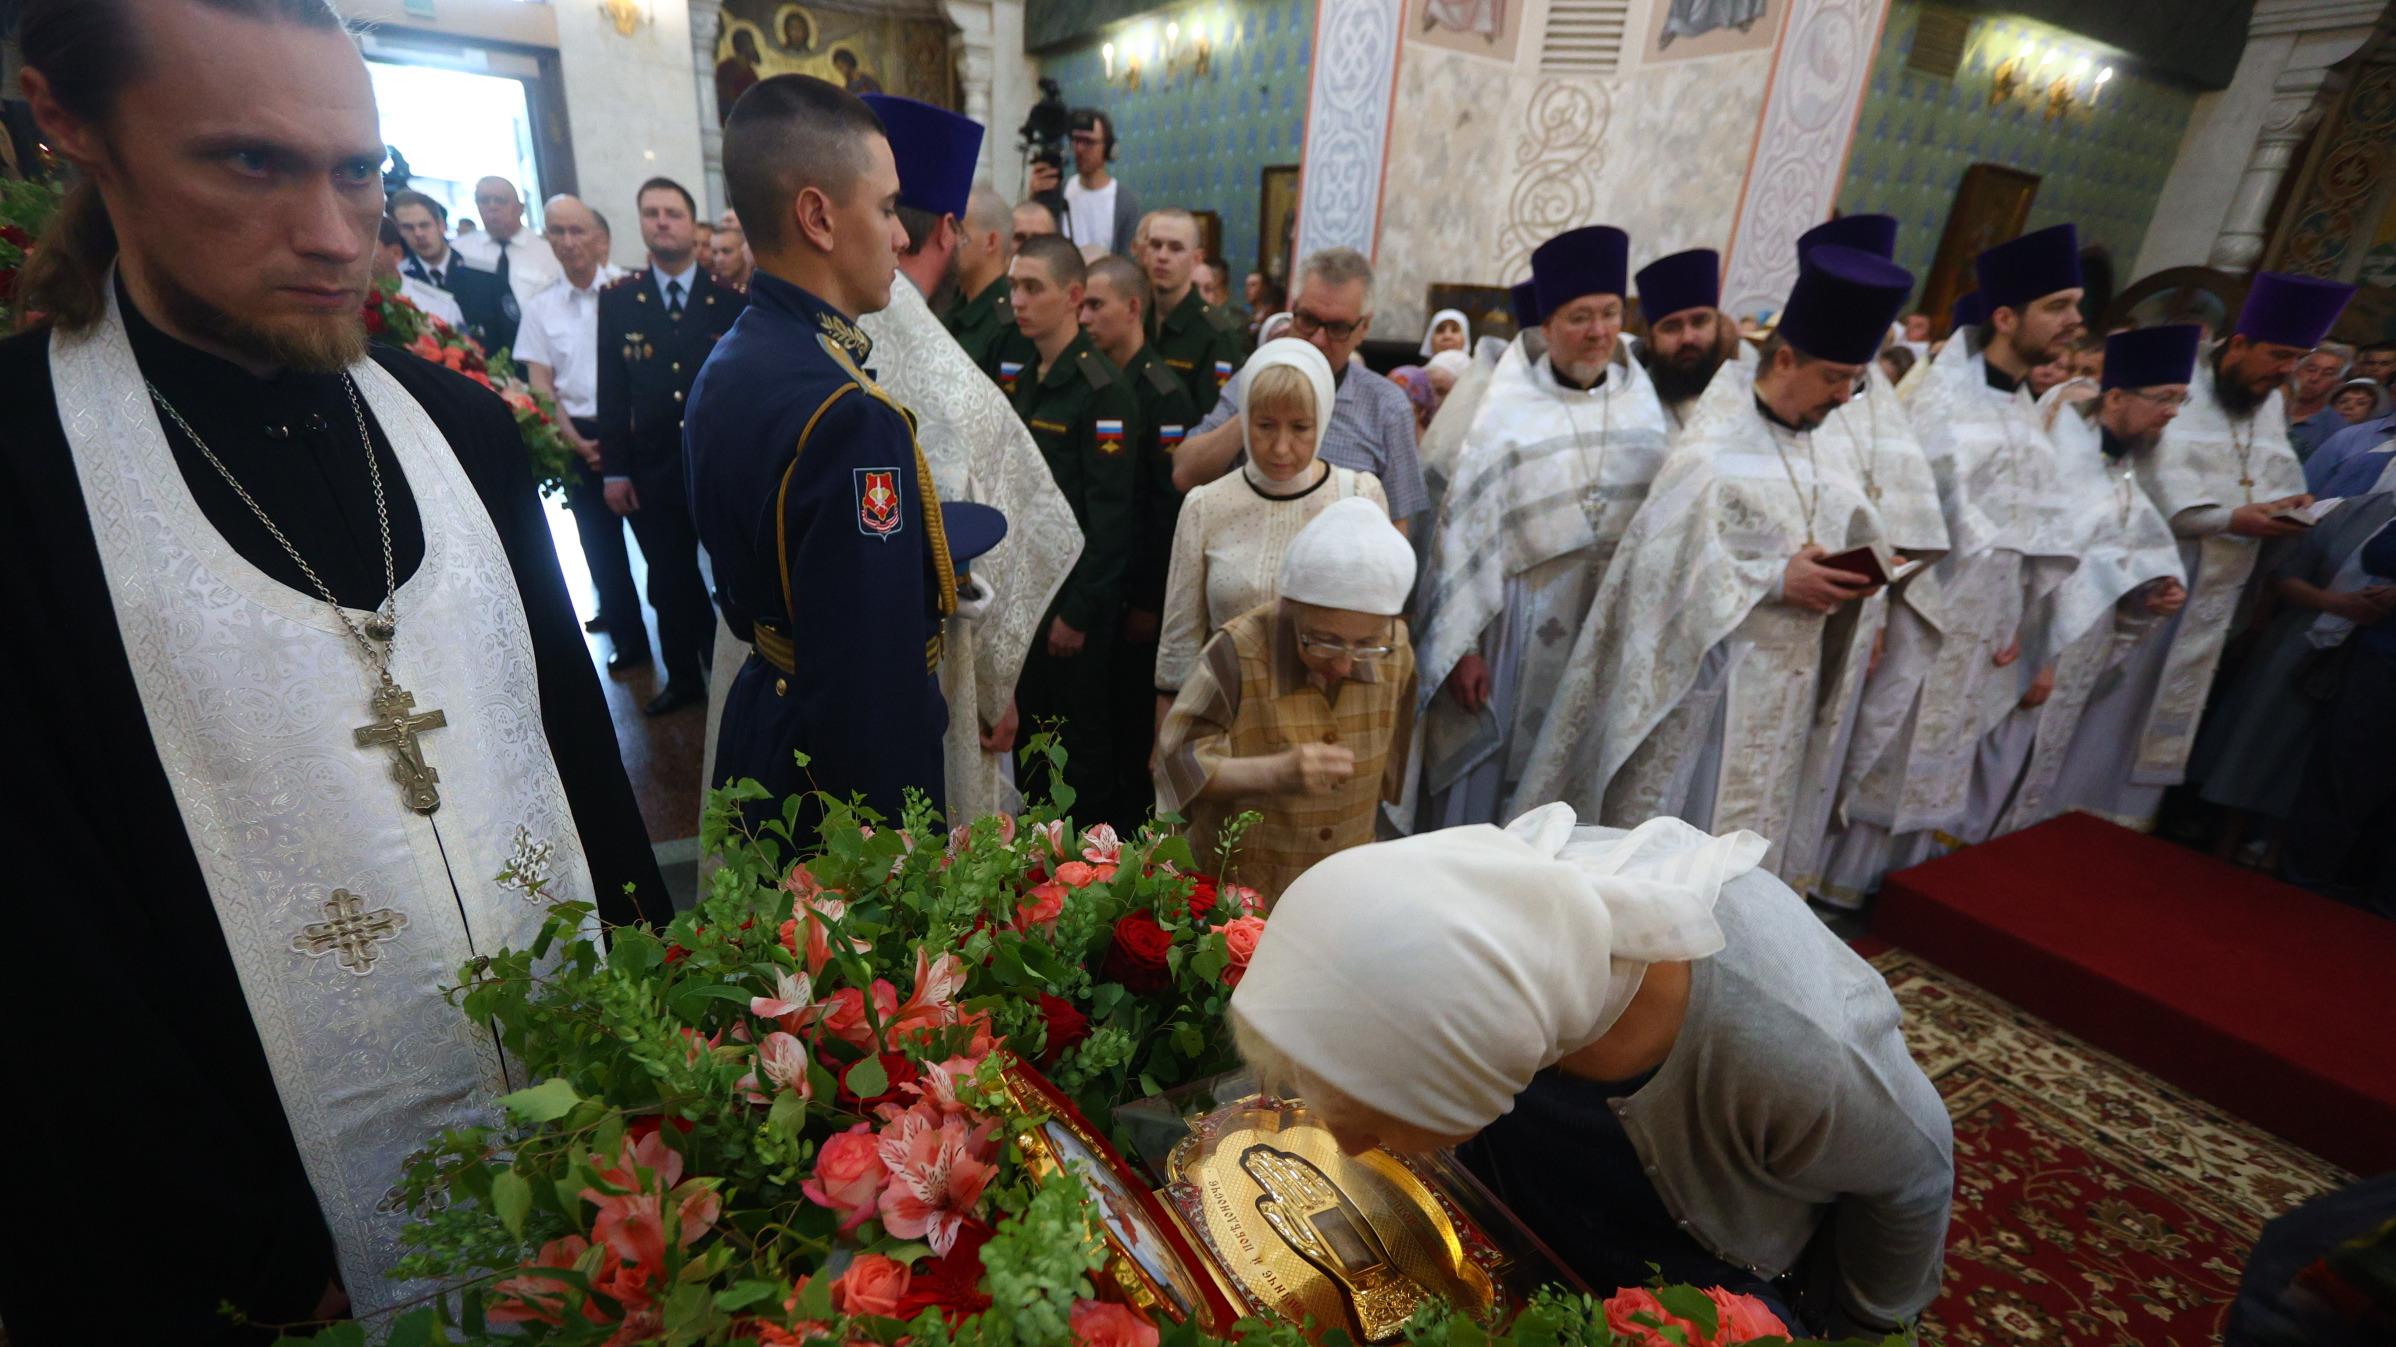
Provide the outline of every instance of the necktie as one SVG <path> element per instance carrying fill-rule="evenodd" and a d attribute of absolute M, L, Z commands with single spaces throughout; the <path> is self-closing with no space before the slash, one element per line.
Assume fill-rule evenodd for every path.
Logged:
<path fill-rule="evenodd" d="M 497 277 L 505 284 L 509 281 L 509 256 L 508 252 L 509 240 L 497 240 L 498 256 L 495 270 Z"/>
<path fill-rule="evenodd" d="M 682 316 L 683 304 L 682 281 L 678 279 L 670 279 L 667 283 L 667 312 L 670 319 L 678 320 Z"/>

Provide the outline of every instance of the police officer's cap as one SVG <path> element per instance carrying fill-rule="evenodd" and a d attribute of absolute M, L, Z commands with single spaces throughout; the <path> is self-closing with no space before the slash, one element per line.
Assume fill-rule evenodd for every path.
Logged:
<path fill-rule="evenodd" d="M 884 94 L 868 94 L 860 96 L 883 122 L 901 180 L 899 203 L 935 215 L 963 215 L 966 210 L 985 132 L 981 124 L 943 108 L 912 99 Z"/>

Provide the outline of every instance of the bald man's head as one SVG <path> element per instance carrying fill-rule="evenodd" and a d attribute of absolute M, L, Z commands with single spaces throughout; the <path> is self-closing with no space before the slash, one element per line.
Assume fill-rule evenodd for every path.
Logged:
<path fill-rule="evenodd" d="M 479 179 L 474 190 L 476 211 L 485 229 L 493 239 L 504 241 L 514 238 L 522 228 L 524 213 L 522 200 L 515 185 L 501 177 L 492 176 Z"/>
<path fill-rule="evenodd" d="M 608 243 L 605 227 L 594 212 L 575 196 L 561 193 L 545 201 L 543 235 L 567 277 L 579 288 L 586 286 L 598 267 L 605 262 Z"/>

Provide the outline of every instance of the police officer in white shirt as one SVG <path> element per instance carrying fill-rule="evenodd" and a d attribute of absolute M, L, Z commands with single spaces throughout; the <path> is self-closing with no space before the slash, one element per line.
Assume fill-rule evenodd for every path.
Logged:
<path fill-rule="evenodd" d="M 614 276 L 605 261 L 609 238 L 602 220 L 576 197 L 561 194 L 545 203 L 545 251 L 553 254 L 564 274 L 526 302 L 515 351 L 535 388 L 553 397 L 569 421 L 561 428 L 577 458 L 570 466 L 567 498 L 599 599 L 599 614 L 585 628 L 608 633 L 615 648 L 608 663 L 611 673 L 646 665 L 651 658 L 640 598 L 632 578 L 625 539 L 626 520 L 605 504 L 595 420 L 597 405 L 596 343 L 599 292 Z"/>
<path fill-rule="evenodd" d="M 477 182 L 473 198 L 483 228 L 471 233 L 461 233 L 451 246 L 471 264 L 506 280 L 519 313 L 529 308 L 531 301 L 561 275 L 561 265 L 545 237 L 524 230 L 524 206 L 516 187 L 503 177 L 485 177 Z"/>

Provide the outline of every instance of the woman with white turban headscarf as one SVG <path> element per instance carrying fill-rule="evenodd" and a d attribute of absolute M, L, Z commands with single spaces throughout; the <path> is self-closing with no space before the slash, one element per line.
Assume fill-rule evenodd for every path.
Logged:
<path fill-rule="evenodd" d="M 1569 807 L 1549 804 L 1508 825 L 1453 828 L 1339 852 L 1308 871 L 1285 891 L 1230 1006 L 1242 1051 L 1271 1086 L 1297 1092 L 1351 1152 L 1378 1143 L 1403 1152 L 1451 1146 L 1572 1267 L 1601 1292 L 1645 1283 L 1651 1262 L 1670 1280 L 1719 1285 L 1786 1305 L 1771 1283 L 1814 1247 L 1815 1332 L 1880 1334 L 1920 1314 L 1938 1290 L 1953 1182 L 1951 1126 L 1943 1102 L 1904 1048 L 1897 1006 L 1880 975 L 1829 932 L 1790 889 L 1756 866 L 1768 844 L 1744 830 L 1715 838 L 1667 817 L 1629 831 L 1575 826 Z"/>
<path fill-rule="evenodd" d="M 1372 841 L 1377 805 L 1401 795 L 1415 698 L 1412 651 L 1403 618 L 1417 568 L 1412 546 L 1372 501 L 1353 497 L 1330 504 L 1303 529 L 1284 553 L 1277 599 L 1233 618 L 1207 642 L 1159 730 L 1155 768 L 1158 810 L 1182 815 L 1199 867 L 1254 888 L 1272 903 L 1295 877 L 1329 854 Z M 1261 817 L 1243 836 L 1228 873 L 1214 847 L 1226 821 L 1250 809 Z"/>
<path fill-rule="evenodd" d="M 1316 449 L 1334 399 L 1335 387 L 1329 362 L 1311 342 L 1281 338 L 1259 347 L 1238 374 L 1234 402 L 1241 410 L 1245 460 L 1234 470 L 1189 492 L 1176 523 L 1155 667 L 1159 722 L 1209 637 L 1231 619 L 1273 599 L 1284 553 L 1302 528 L 1335 501 L 1352 497 L 1369 499 L 1387 516 L 1387 500 L 1377 477 L 1320 460 Z"/>

